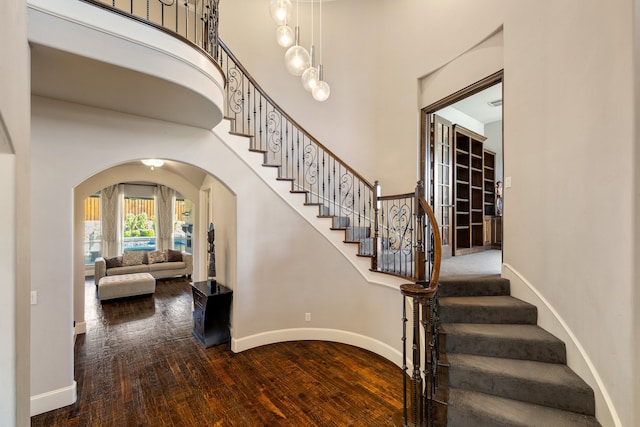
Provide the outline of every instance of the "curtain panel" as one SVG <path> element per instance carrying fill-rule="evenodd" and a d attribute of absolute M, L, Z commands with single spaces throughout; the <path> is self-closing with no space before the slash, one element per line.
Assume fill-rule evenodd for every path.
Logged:
<path fill-rule="evenodd" d="M 120 219 L 123 215 L 123 184 L 117 184 L 101 190 L 101 217 L 102 239 L 101 255 L 104 257 L 112 257 L 117 256 L 122 253 L 122 222 Z"/>
<path fill-rule="evenodd" d="M 175 207 L 176 193 L 174 189 L 162 185 L 158 185 L 155 190 L 155 197 L 156 201 L 155 205 L 156 215 L 156 247 L 158 250 L 173 249 L 173 237 L 174 233 L 173 220 L 175 216 Z"/>

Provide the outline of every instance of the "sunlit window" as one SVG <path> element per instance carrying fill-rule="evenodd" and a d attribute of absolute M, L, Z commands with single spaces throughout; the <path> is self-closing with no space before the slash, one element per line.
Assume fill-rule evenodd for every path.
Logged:
<path fill-rule="evenodd" d="M 176 198 L 174 225 L 174 249 L 187 252 L 192 254 L 192 236 L 193 228 L 191 214 L 191 210 L 192 204 L 190 200 L 182 198 Z"/>
<path fill-rule="evenodd" d="M 131 251 L 138 250 L 153 251 L 156 247 L 155 206 L 155 202 L 153 198 L 132 197 L 125 196 L 124 201 L 124 230 L 123 235 L 124 251 Z"/>

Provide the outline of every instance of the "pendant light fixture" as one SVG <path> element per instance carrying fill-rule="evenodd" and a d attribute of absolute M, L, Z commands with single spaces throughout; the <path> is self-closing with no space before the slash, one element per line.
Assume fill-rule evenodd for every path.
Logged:
<path fill-rule="evenodd" d="M 294 36 L 293 28 L 287 26 L 291 19 L 292 11 L 292 5 L 291 0 L 271 0 L 270 5 L 270 13 L 273 19 L 279 26 L 276 31 L 276 38 L 279 45 L 283 47 L 288 47 L 293 44 Z"/>
<path fill-rule="evenodd" d="M 302 84 L 306 91 L 311 92 L 313 88 L 317 85 L 319 79 L 319 75 L 318 68 L 315 63 L 314 28 L 314 3 L 312 0 L 311 9 L 311 37 L 310 58 L 311 62 L 310 67 L 305 70 L 302 75 Z"/>
<path fill-rule="evenodd" d="M 310 56 L 306 49 L 299 45 L 299 28 L 298 24 L 299 14 L 299 2 L 296 0 L 296 16 L 295 39 L 295 44 L 289 48 L 285 54 L 285 65 L 289 73 L 290 73 L 296 76 L 301 76 L 306 69 L 310 66 Z"/>
<path fill-rule="evenodd" d="M 318 67 L 318 80 L 315 86 L 311 90 L 313 98 L 318 101 L 322 102 L 328 99 L 330 95 L 330 87 L 328 83 L 324 81 L 322 59 L 322 0 L 320 0 L 320 63 Z"/>
<path fill-rule="evenodd" d="M 289 47 L 293 44 L 294 40 L 294 32 L 292 28 L 287 25 L 282 25 L 277 28 L 276 33 L 276 38 L 279 45 L 283 47 Z"/>
<path fill-rule="evenodd" d="M 291 18 L 292 12 L 292 5 L 291 0 L 270 0 L 270 13 L 273 20 L 280 26 L 287 25 Z"/>

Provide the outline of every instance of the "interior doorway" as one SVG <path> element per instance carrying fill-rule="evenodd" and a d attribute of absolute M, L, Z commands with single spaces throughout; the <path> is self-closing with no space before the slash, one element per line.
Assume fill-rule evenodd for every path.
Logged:
<path fill-rule="evenodd" d="M 421 168 L 421 178 L 426 184 L 426 193 L 440 226 L 444 259 L 493 250 L 502 251 L 502 223 L 504 212 L 502 193 L 504 178 L 503 143 L 503 70 L 492 75 L 441 100 L 422 109 Z M 458 258 L 456 264 L 463 260 Z"/>

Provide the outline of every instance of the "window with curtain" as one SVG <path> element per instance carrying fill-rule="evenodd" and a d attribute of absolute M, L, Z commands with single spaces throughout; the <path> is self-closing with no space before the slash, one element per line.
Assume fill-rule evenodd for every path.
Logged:
<path fill-rule="evenodd" d="M 191 243 L 192 223 L 191 213 L 192 205 L 190 201 L 179 195 L 173 189 L 159 185 L 137 184 L 117 184 L 101 190 L 99 194 L 93 195 L 85 200 L 85 231 L 84 242 L 85 264 L 92 265 L 98 256 L 110 257 L 122 255 L 124 251 L 142 250 L 147 251 L 173 249 L 192 253 Z"/>

